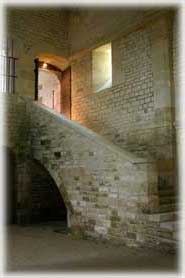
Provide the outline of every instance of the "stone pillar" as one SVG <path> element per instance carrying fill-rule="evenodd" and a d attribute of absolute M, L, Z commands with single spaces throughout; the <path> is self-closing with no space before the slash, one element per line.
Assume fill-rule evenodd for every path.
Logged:
<path fill-rule="evenodd" d="M 156 146 L 155 154 L 156 156 L 156 162 L 158 171 L 158 175 L 162 182 L 162 186 L 171 186 L 173 182 L 174 158 L 174 149 L 173 122 L 173 106 L 172 97 L 174 93 L 173 86 L 173 82 L 171 72 L 171 64 L 170 35 L 170 20 L 169 16 L 164 16 L 153 24 L 151 33 L 152 55 L 153 81 L 154 93 L 154 101 L 155 113 L 154 117 L 155 125 L 155 140 L 162 146 L 160 147 Z"/>

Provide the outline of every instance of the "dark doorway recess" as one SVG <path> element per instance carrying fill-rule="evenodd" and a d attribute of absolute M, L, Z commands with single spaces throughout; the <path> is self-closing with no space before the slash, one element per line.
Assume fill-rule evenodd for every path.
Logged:
<path fill-rule="evenodd" d="M 6 147 L 3 148 L 5 163 L 5 174 L 6 184 L 5 182 L 6 188 L 5 192 L 6 196 L 6 224 L 15 224 L 16 222 L 16 193 L 15 174 L 15 169 L 16 165 L 15 160 L 15 156 L 12 150 Z"/>
<path fill-rule="evenodd" d="M 34 160 L 31 163 L 31 218 L 31 223 L 40 223 L 56 221 L 62 224 L 67 227 L 67 209 L 63 199 L 55 182 L 46 169 L 38 161 Z"/>

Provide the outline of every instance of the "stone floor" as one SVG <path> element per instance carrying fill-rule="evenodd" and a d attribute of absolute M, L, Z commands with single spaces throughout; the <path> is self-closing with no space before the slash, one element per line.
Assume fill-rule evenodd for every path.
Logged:
<path fill-rule="evenodd" d="M 7 232 L 7 248 L 6 271 L 9 272 L 19 271 L 30 272 L 49 272 L 84 271 L 88 271 L 92 272 L 96 271 L 111 272 L 109 271 L 120 272 L 161 272 L 165 271 L 166 273 L 173 272 L 177 272 L 177 257 L 174 253 L 150 249 L 133 248 L 129 248 L 122 245 L 114 245 L 97 241 L 87 240 L 76 240 L 71 237 L 71 235 L 63 234 L 52 225 L 45 225 L 21 227 L 14 225 L 8 228 L 9 232 Z"/>

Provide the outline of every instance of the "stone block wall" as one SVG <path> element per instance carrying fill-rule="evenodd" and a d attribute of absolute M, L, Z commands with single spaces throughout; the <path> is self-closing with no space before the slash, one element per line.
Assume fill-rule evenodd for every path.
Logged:
<path fill-rule="evenodd" d="M 99 238 L 110 239 L 114 239 L 118 241 L 136 244 L 138 232 L 137 225 L 133 226 L 129 224 L 138 215 L 148 211 L 158 204 L 157 189 L 157 177 L 155 165 L 128 152 L 121 152 L 120 149 L 93 132 L 85 128 L 58 115 L 54 112 L 39 105 L 30 103 L 28 107 L 28 112 L 31 117 L 31 149 L 32 157 L 40 162 L 49 172 L 55 181 L 69 210 L 69 220 L 72 227 L 79 226 L 84 232 L 87 235 Z"/>
<path fill-rule="evenodd" d="M 61 10 L 58 8 L 21 7 L 7 6 L 6 8 L 7 34 L 10 39 L 13 39 L 14 47 L 14 56 L 18 58 L 16 65 L 16 73 L 17 77 L 16 82 L 16 94 L 30 96 L 34 99 L 34 59 L 41 55 L 52 55 L 64 57 L 68 56 L 68 30 L 67 23 L 68 21 L 66 9 Z"/>
<path fill-rule="evenodd" d="M 27 210 L 29 201 L 30 187 L 29 159 L 34 158 L 41 162 L 50 173 L 60 190 L 70 213 L 70 226 L 80 226 L 89 236 L 112 239 L 131 244 L 135 244 L 143 240 L 146 229 L 144 220 L 140 217 L 143 212 L 150 212 L 154 208 L 158 207 L 158 192 L 157 183 L 162 183 L 162 187 L 172 185 L 173 167 L 174 138 L 172 122 L 172 95 L 171 76 L 172 72 L 171 63 L 172 58 L 169 50 L 170 40 L 169 17 L 163 16 L 158 20 L 112 40 L 113 64 L 113 87 L 95 94 L 92 90 L 92 51 L 87 51 L 82 57 L 72 60 L 72 115 L 72 119 L 92 130 L 91 131 L 73 122 L 68 121 L 61 116 L 36 104 L 28 103 L 19 97 L 5 96 L 8 106 L 5 124 L 8 128 L 7 145 L 15 151 L 17 162 L 19 191 L 18 202 L 22 210 Z M 64 38 L 64 44 L 52 46 L 51 38 L 48 32 L 38 39 L 38 45 L 34 45 L 37 32 L 33 32 L 31 48 L 27 47 L 26 36 L 22 37 L 21 33 L 25 34 L 22 28 L 26 28 L 22 23 L 28 21 L 19 9 L 20 20 L 16 36 L 20 44 L 21 62 L 18 68 L 19 76 L 17 87 L 19 94 L 33 96 L 33 86 L 34 82 L 33 73 L 33 59 L 40 50 L 42 40 L 45 51 L 59 53 L 67 53 L 66 41 Z M 43 18 L 38 9 L 34 17 Z M 66 30 L 61 29 L 61 34 L 66 38 Z M 173 54 L 176 58 L 176 49 L 174 43 Z M 150 238 L 150 222 L 147 234 Z M 13 23 L 10 23 L 10 29 L 13 30 Z M 176 64 L 174 63 L 174 74 L 176 71 Z M 137 155 L 145 157 L 140 160 Z M 62 15 L 67 20 L 66 14 Z M 103 136 L 98 136 L 93 131 Z M 149 163 L 147 157 L 151 158 Z"/>
<path fill-rule="evenodd" d="M 182 112 L 181 107 L 182 103 L 182 93 L 180 93 L 181 83 L 179 71 L 180 71 L 180 58 L 179 60 L 180 54 L 180 47 L 181 43 L 180 40 L 181 36 L 180 27 L 180 22 L 179 11 L 177 11 L 173 18 L 172 28 L 173 32 L 172 33 L 172 44 L 173 70 L 172 74 L 174 91 L 173 89 L 173 106 L 172 104 L 173 110 L 173 122 L 174 140 L 175 144 L 174 149 L 175 158 L 176 176 L 176 185 L 178 189 L 179 183 L 179 178 L 181 175 L 180 171 L 181 159 L 181 128 L 184 117 L 181 113 Z"/>
<path fill-rule="evenodd" d="M 113 84 L 112 88 L 96 93 L 92 89 L 92 54 L 90 52 L 75 61 L 72 65 L 72 119 L 104 136 L 119 146 L 136 152 L 140 155 L 145 156 L 149 153 L 153 157 L 160 159 L 165 157 L 172 158 L 171 106 L 169 94 L 166 94 L 166 99 L 157 99 L 159 94 L 163 94 L 165 88 L 155 87 L 159 82 L 155 76 L 155 71 L 162 67 L 161 71 L 166 71 L 166 66 L 161 59 L 161 65 L 156 65 L 155 58 L 159 54 L 160 59 L 166 50 L 162 42 L 163 38 L 158 39 L 157 31 L 160 25 L 163 35 L 168 32 L 163 18 L 160 23 L 155 26 L 148 25 L 143 28 L 116 40 L 112 42 L 113 62 L 112 60 L 113 72 Z M 167 83 L 169 76 L 165 76 L 161 82 Z M 160 47 L 162 48 L 161 53 L 156 53 Z M 161 45 L 157 45 L 157 40 L 160 41 Z"/>
<path fill-rule="evenodd" d="M 59 115 L 55 112 L 45 108 L 40 105 L 18 97 L 10 96 L 6 96 L 5 99 L 8 104 L 7 109 L 7 118 L 6 127 L 9 121 L 12 124 L 8 131 L 10 133 L 9 140 L 9 148 L 12 148 L 16 156 L 16 170 L 18 174 L 17 187 L 17 215 L 18 223 L 29 223 L 32 205 L 31 194 L 32 187 L 30 178 L 31 174 L 31 162 L 33 158 L 41 163 L 50 174 L 54 180 L 64 200 L 68 210 L 68 226 L 74 230 L 79 229 L 83 235 L 101 239 L 107 239 L 113 242 L 125 243 L 129 245 L 158 244 L 160 240 L 158 233 L 156 234 L 155 229 L 159 229 L 160 221 L 152 218 L 160 216 L 147 214 L 154 208 L 158 207 L 157 174 L 155 165 L 149 161 L 140 158 L 126 151 L 122 151 L 117 147 L 93 132 Z M 18 146 L 14 143 L 18 141 L 15 136 L 21 132 L 19 131 L 29 126 L 29 135 L 25 141 L 25 137 L 19 137 L 20 144 Z M 16 149 L 23 144 L 27 146 L 27 152 L 24 148 L 24 157 L 19 156 L 23 153 Z M 17 111 L 16 116 L 13 111 Z"/>
<path fill-rule="evenodd" d="M 172 37 L 172 41 L 173 59 L 173 69 L 174 81 L 175 91 L 177 94 L 178 97 L 178 88 L 179 84 L 178 75 L 179 59 L 179 55 L 180 37 L 180 28 L 179 24 L 180 20 L 177 13 L 174 17 L 173 20 L 173 24 L 172 26 L 173 30 Z"/>
<path fill-rule="evenodd" d="M 1 103 L 3 103 L 4 107 L 4 119 L 3 123 L 4 139 L 4 144 L 9 148 L 17 152 L 18 155 L 23 158 L 29 156 L 30 151 L 29 144 L 29 140 L 30 120 L 29 116 L 27 113 L 26 104 L 23 98 L 13 95 L 3 94 L 5 95 L 1 95 Z"/>
<path fill-rule="evenodd" d="M 24 100 L 20 97 L 6 94 L 1 96 L 1 102 L 4 106 L 4 119 L 3 123 L 4 139 L 3 146 L 5 147 L 5 151 L 6 159 L 8 158 L 6 148 L 13 153 L 15 159 L 14 170 L 15 177 L 14 178 L 15 195 L 16 201 L 15 199 L 16 219 L 17 223 L 28 222 L 29 220 L 28 215 L 30 214 L 28 213 L 30 206 L 30 190 L 31 186 L 29 161 L 30 157 L 30 118 L 27 113 L 26 104 Z M 8 175 L 10 173 L 7 171 Z"/>

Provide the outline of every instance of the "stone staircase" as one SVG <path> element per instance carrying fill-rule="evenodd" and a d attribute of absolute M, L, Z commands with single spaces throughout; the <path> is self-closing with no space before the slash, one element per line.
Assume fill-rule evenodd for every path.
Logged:
<path fill-rule="evenodd" d="M 178 246 L 178 240 L 179 238 L 178 233 L 179 229 L 178 212 L 176 211 L 170 211 L 168 212 L 159 212 L 145 215 L 145 242 L 148 242 L 148 246 L 155 245 L 155 246 L 159 246 L 163 245 L 164 249 L 166 249 L 172 251 L 176 250 Z"/>
<path fill-rule="evenodd" d="M 179 235 L 178 237 L 179 226 L 178 211 L 177 200 L 177 196 L 175 191 L 171 186 L 170 188 L 160 189 L 159 192 L 159 207 L 149 215 L 148 214 L 149 231 L 151 238 L 153 238 L 160 243 L 165 243 L 171 246 L 173 249 L 177 247 Z M 150 226 L 156 227 L 154 228 L 156 229 L 151 229 Z"/>
<path fill-rule="evenodd" d="M 151 213 L 141 213 L 143 207 L 146 211 L 150 211 L 150 204 L 148 201 L 148 194 L 149 190 L 148 185 L 152 184 L 156 185 L 158 172 L 152 163 L 125 150 L 120 151 L 120 148 L 116 146 L 97 134 L 73 121 L 66 120 L 66 118 L 47 108 L 28 100 L 25 104 L 27 113 L 30 122 L 28 146 L 32 158 L 44 166 L 54 180 L 65 202 L 68 206 L 71 227 L 77 224 L 84 229 L 87 234 L 95 238 L 109 238 L 124 242 L 129 245 L 142 242 L 148 246 L 148 240 L 152 243 L 160 243 L 166 241 L 174 244 L 176 242 L 177 228 L 176 230 L 177 214 L 176 196 L 172 187 L 159 187 L 159 207 Z M 25 123 L 23 119 L 12 134 L 12 140 Z M 37 191 L 31 191 L 36 201 Z M 61 231 L 66 230 L 62 227 L 56 230 Z M 154 190 L 154 198 L 155 202 L 155 192 Z M 151 197 L 151 205 L 153 200 Z"/>
<path fill-rule="evenodd" d="M 81 143 L 78 144 L 78 149 L 72 149 L 76 145 L 78 139 L 84 140 L 88 147 L 88 153 L 90 150 L 90 154 L 101 153 L 94 149 L 94 147 L 91 142 L 93 138 L 93 145 L 96 141 L 96 146 L 101 144 L 101 149 L 106 147 L 108 151 L 106 155 L 108 158 L 111 152 L 111 163 L 114 160 L 116 164 L 120 161 L 122 166 L 125 159 L 125 151 L 117 153 L 116 157 L 113 159 L 113 154 L 118 147 L 112 145 L 100 136 L 80 125 L 72 121 L 69 121 L 59 116 L 54 112 L 44 108 L 37 104 L 33 104 L 30 106 L 32 113 L 32 122 L 36 124 L 37 131 L 41 132 L 43 127 L 45 127 L 44 132 L 44 138 L 47 137 L 52 143 L 53 139 L 53 135 L 56 131 L 59 132 L 64 136 L 62 132 L 64 132 L 66 138 L 68 135 L 68 128 L 70 128 L 70 139 L 72 143 L 70 145 L 70 152 L 75 153 L 79 152 Z M 159 203 L 158 208 L 152 211 L 152 214 L 146 214 L 141 216 L 141 227 L 143 225 L 142 220 L 144 216 L 144 222 L 146 226 L 144 228 L 146 240 L 157 243 L 169 243 L 172 248 L 177 244 L 177 229 L 178 225 L 177 212 L 177 195 L 171 181 L 166 183 L 163 181 L 158 183 L 158 189 Z M 39 133 L 39 137 L 33 134 L 33 145 L 36 150 L 41 146 L 37 139 L 43 135 Z M 87 170 L 89 166 L 89 158 L 85 161 L 86 169 Z M 48 152 L 48 148 L 44 152 L 52 158 L 53 154 Z M 62 166 L 63 178 L 65 178 L 65 170 L 64 165 Z M 122 169 L 121 172 L 123 176 L 129 174 Z M 140 167 L 145 164 L 140 163 L 140 161 L 135 163 Z M 170 180 L 170 173 L 167 173 L 166 178 Z M 130 158 L 131 153 L 129 153 L 129 160 L 135 160 L 135 158 Z M 97 169 L 93 169 L 93 173 L 96 173 Z M 66 177 L 69 178 L 68 172 Z M 52 126 L 49 130 L 48 126 Z M 64 148 L 62 144 L 60 148 Z M 41 128 L 38 128 L 40 123 Z M 80 173 L 75 175 L 80 176 Z M 46 132 L 48 128 L 48 135 Z M 80 164 L 81 162 L 81 156 L 80 157 Z M 53 128 L 53 134 L 51 131 Z M 84 150 L 83 153 L 83 158 L 84 157 Z M 92 165 L 98 165 L 97 163 Z M 101 168 L 103 164 L 99 166 Z M 104 171 L 104 167 L 103 169 L 100 171 Z M 67 146 L 66 142 L 65 149 Z M 56 149 L 55 152 L 59 150 Z M 76 156 L 78 158 L 77 153 Z M 75 204 L 76 199 L 74 201 Z"/>
<path fill-rule="evenodd" d="M 162 212 L 167 212 L 176 211 L 177 209 L 177 193 L 174 187 L 174 186 L 170 185 L 172 186 L 164 186 L 166 187 L 159 186 L 159 192 L 158 190 L 159 196 L 159 211 Z"/>
<path fill-rule="evenodd" d="M 178 197 L 177 193 L 174 187 L 173 186 L 163 187 L 159 187 L 159 211 L 162 216 L 165 212 L 166 218 L 167 219 L 161 219 L 157 233 L 162 241 L 164 242 L 173 243 L 177 243 L 178 235 L 178 227 L 179 223 L 178 218 Z"/>
<path fill-rule="evenodd" d="M 179 227 L 178 229 L 179 223 L 179 221 L 177 220 L 172 220 L 168 221 L 163 221 L 159 223 L 159 227 L 156 230 L 155 238 L 159 240 L 160 243 L 164 243 L 171 247 L 173 249 L 177 249 L 178 244 L 178 240 L 179 236 L 178 237 L 179 231 Z"/>
<path fill-rule="evenodd" d="M 179 222 L 177 220 L 175 221 L 172 220 L 172 221 L 161 222 L 160 225 L 159 235 L 161 239 L 163 239 L 164 242 L 172 242 L 176 243 L 176 242 L 178 239 L 178 228 Z"/>

